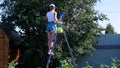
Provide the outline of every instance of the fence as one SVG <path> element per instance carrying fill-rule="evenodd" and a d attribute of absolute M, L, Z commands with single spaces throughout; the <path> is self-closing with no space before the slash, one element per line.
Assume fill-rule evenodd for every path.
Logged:
<path fill-rule="evenodd" d="M 0 68 L 7 68 L 8 60 L 8 53 L 9 43 L 9 39 L 3 31 L 4 30 L 0 29 Z"/>

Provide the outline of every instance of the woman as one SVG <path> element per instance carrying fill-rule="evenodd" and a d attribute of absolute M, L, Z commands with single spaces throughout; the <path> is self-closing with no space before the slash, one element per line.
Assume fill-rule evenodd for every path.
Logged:
<path fill-rule="evenodd" d="M 57 26 L 56 23 L 59 23 L 57 17 L 57 12 L 55 11 L 55 7 L 56 8 L 54 4 L 50 4 L 49 7 L 50 7 L 50 11 L 48 12 L 47 12 L 46 16 L 48 23 L 46 31 L 48 36 L 48 47 L 49 51 L 48 49 L 48 54 L 53 54 L 53 51 L 49 48 L 53 47 L 54 40 L 53 42 L 53 40 L 55 36 L 57 30 Z"/>

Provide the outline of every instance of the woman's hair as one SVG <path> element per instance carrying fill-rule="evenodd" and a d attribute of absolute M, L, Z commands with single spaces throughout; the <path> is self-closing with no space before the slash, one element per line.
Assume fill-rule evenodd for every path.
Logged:
<path fill-rule="evenodd" d="M 56 9 L 54 7 L 50 7 L 50 10 Z"/>

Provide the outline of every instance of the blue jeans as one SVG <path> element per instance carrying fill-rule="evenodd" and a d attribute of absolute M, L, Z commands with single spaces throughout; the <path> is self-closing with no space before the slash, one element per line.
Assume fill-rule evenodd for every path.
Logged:
<path fill-rule="evenodd" d="M 46 29 L 46 32 L 52 32 L 57 30 L 57 26 L 55 22 L 53 21 L 50 22 L 49 21 Z"/>

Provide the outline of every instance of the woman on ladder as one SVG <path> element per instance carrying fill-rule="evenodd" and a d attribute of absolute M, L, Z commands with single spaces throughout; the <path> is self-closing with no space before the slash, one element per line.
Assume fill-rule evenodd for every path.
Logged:
<path fill-rule="evenodd" d="M 54 38 L 57 31 L 57 25 L 55 24 L 59 23 L 58 19 L 57 18 L 57 12 L 55 10 L 56 6 L 54 4 L 50 4 L 49 6 L 50 8 L 50 12 L 49 10 L 46 14 L 46 16 L 48 23 L 46 31 L 48 36 L 48 54 L 53 54 L 53 50 L 51 50 L 51 46 L 52 48 L 54 43 Z"/>

